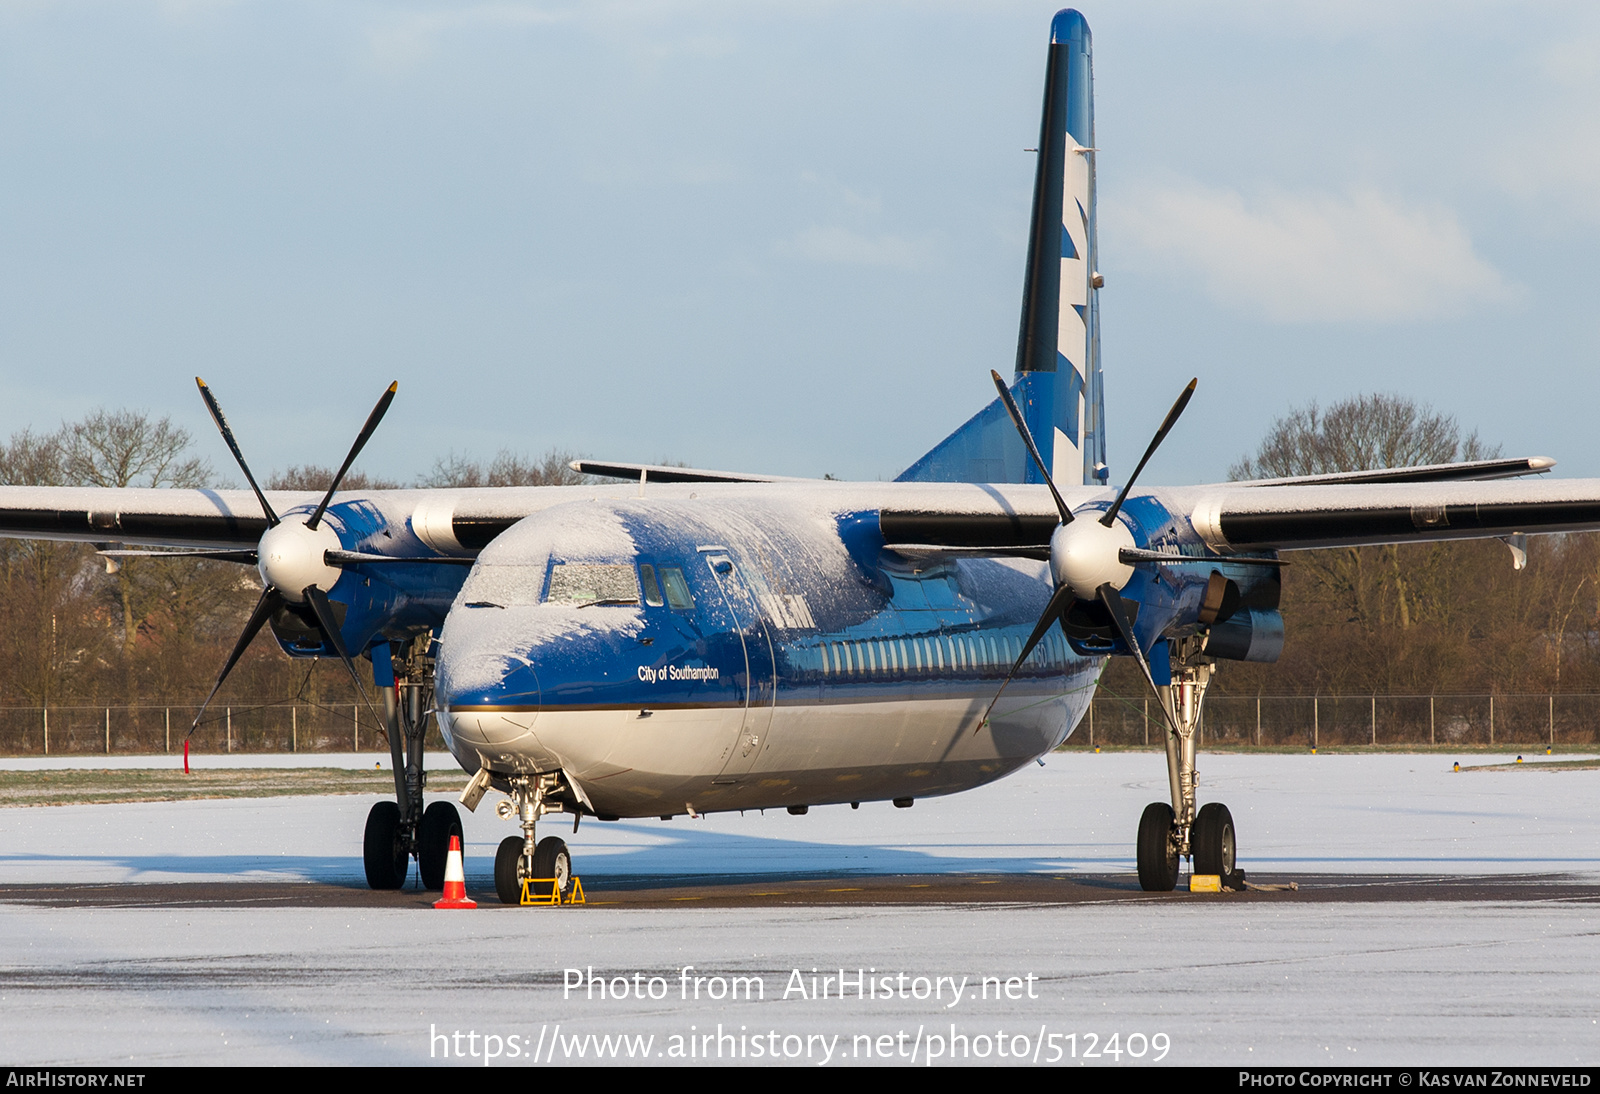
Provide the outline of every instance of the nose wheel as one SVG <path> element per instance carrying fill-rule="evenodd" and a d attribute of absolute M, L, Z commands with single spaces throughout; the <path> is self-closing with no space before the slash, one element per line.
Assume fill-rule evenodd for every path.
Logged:
<path fill-rule="evenodd" d="M 525 840 L 518 836 L 508 836 L 501 842 L 496 856 L 495 871 L 496 892 L 503 904 L 521 904 L 523 882 L 530 881 L 539 882 L 538 889 L 547 896 L 552 883 L 563 899 L 571 892 L 572 876 L 571 853 L 559 837 L 547 837 L 539 841 L 530 860 L 525 853 Z"/>

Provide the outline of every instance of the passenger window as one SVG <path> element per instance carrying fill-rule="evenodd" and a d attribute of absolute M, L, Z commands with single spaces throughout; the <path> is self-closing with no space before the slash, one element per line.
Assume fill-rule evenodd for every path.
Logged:
<path fill-rule="evenodd" d="M 645 603 L 650 606 L 662 606 L 664 601 L 656 579 L 654 567 L 648 564 L 641 564 L 639 568 L 644 595 Z"/>
<path fill-rule="evenodd" d="M 691 610 L 695 606 L 682 569 L 674 567 L 661 567 L 660 578 L 668 605 L 675 610 Z"/>

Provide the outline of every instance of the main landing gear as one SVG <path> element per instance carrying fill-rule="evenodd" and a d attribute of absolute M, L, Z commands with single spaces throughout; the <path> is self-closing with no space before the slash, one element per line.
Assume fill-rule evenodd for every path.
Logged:
<path fill-rule="evenodd" d="M 1203 656 L 1203 637 L 1191 637 L 1171 642 L 1172 684 L 1157 689 L 1167 714 L 1166 753 L 1172 804 L 1158 802 L 1147 805 L 1139 824 L 1137 844 L 1138 876 L 1142 890 L 1154 892 L 1170 891 L 1176 886 L 1181 858 L 1191 857 L 1193 873 L 1221 875 L 1224 886 L 1238 880 L 1235 830 L 1230 811 L 1218 802 L 1196 809 L 1197 784 L 1195 734 L 1199 724 L 1205 694 L 1215 667 L 1213 662 Z"/>
<path fill-rule="evenodd" d="M 432 704 L 434 661 L 430 654 L 431 635 L 424 633 L 401 645 L 392 644 L 396 686 L 384 692 L 385 717 L 395 781 L 396 801 L 381 801 L 373 806 L 367 818 L 364 841 L 364 865 L 369 886 L 376 890 L 395 890 L 404 886 L 412 856 L 417 858 L 423 888 L 442 891 L 450 838 L 462 834 L 461 820 L 454 805 L 440 800 L 423 809 L 423 792 L 426 780 L 423 762 L 423 746 Z"/>

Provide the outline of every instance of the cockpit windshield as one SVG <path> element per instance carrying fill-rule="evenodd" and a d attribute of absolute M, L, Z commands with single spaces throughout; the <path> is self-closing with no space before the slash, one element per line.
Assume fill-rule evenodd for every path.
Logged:
<path fill-rule="evenodd" d="M 625 564 L 557 563 L 551 567 L 547 603 L 568 605 L 635 604 L 640 601 L 640 587 L 634 566 Z"/>

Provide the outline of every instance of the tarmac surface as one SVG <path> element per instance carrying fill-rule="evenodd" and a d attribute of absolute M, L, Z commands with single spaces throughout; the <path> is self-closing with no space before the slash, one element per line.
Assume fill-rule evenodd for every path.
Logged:
<path fill-rule="evenodd" d="M 1141 893 L 1133 874 L 1132 837 L 1140 810 L 1166 789 L 1160 755 L 1067 754 L 978 791 L 895 810 L 884 803 L 760 815 L 542 826 L 569 841 L 588 901 L 585 907 L 507 908 L 492 895 L 492 852 L 511 827 L 485 808 L 463 816 L 475 912 L 439 913 L 423 891 L 370 892 L 361 876 L 360 833 L 371 796 L 345 795 L 0 808 L 0 1061 L 28 1065 L 433 1063 L 503 1066 L 617 1064 L 989 1065 L 1594 1066 L 1600 1050 L 1600 770 L 1488 766 L 1500 757 L 1473 757 L 1458 774 L 1441 755 L 1202 756 L 1202 797 L 1231 806 L 1250 884 L 1297 887 L 1217 894 Z"/>
<path fill-rule="evenodd" d="M 1027 875 L 939 874 L 882 876 L 851 874 L 829 877 L 812 874 L 770 875 L 756 881 L 705 874 L 683 877 L 608 875 L 586 888 L 585 906 L 640 910 L 694 907 L 705 909 L 804 907 L 988 905 L 1029 906 L 1072 906 L 1097 904 L 1228 903 L 1326 904 L 1341 903 L 1600 903 L 1600 881 L 1569 875 L 1275 875 L 1257 888 L 1219 893 L 1143 893 L 1134 875 Z M 399 892 L 376 892 L 363 885 L 318 882 L 240 881 L 57 885 L 29 884 L 0 887 L 0 902 L 59 908 L 273 907 L 374 909 L 430 908 L 440 894 L 417 889 L 414 874 L 411 887 Z M 494 891 L 473 887 L 467 893 L 483 907 L 525 914 L 521 909 L 501 905 Z"/>

